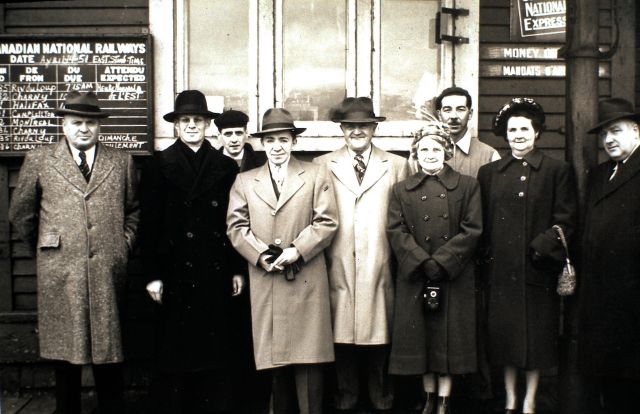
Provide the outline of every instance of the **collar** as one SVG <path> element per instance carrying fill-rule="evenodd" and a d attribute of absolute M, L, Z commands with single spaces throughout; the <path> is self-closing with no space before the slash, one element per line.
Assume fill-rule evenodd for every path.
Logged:
<path fill-rule="evenodd" d="M 443 185 L 446 189 L 450 191 L 456 188 L 459 182 L 460 174 L 454 170 L 449 166 L 445 164 L 442 170 L 435 176 Z M 421 170 L 417 173 L 410 177 L 405 181 L 405 187 L 408 191 L 412 191 L 421 185 L 427 177 L 431 177 Z"/>
<path fill-rule="evenodd" d="M 367 165 L 368 165 L 373 146 L 371 143 L 368 148 L 360 154 L 363 156 L 363 160 L 366 166 Z M 357 153 L 353 151 L 347 146 L 347 149 L 351 159 L 353 160 Z"/>
<path fill-rule="evenodd" d="M 232 159 L 237 161 L 241 161 L 244 155 L 244 146 L 241 151 L 237 156 L 233 156 L 227 152 L 226 148 L 223 145 L 222 150 L 222 154 Z"/>
<path fill-rule="evenodd" d="M 621 161 L 623 163 L 621 164 L 626 164 L 626 163 L 636 151 L 640 145 L 639 143 L 630 153 L 625 159 Z"/>
<path fill-rule="evenodd" d="M 467 155 L 469 155 L 471 140 L 472 139 L 470 129 L 467 129 L 463 137 L 457 142 L 455 144 L 461 151 Z"/>
<path fill-rule="evenodd" d="M 283 163 L 279 165 L 280 169 L 279 168 L 281 176 L 286 176 L 288 168 L 288 164 L 290 163 L 291 159 L 291 154 L 289 158 L 289 159 Z M 273 172 L 276 171 L 278 166 L 269 160 L 268 163 L 269 169 L 271 174 L 273 175 Z"/>
<path fill-rule="evenodd" d="M 86 161 L 91 171 L 95 158 L 96 149 L 97 145 L 95 145 L 89 149 L 84 151 L 86 156 Z M 70 150 L 74 160 L 79 166 L 81 162 L 79 155 L 80 150 L 76 148 L 70 144 L 67 144 Z"/>
<path fill-rule="evenodd" d="M 521 159 L 517 159 L 511 155 L 507 156 L 496 161 L 498 164 L 498 171 L 502 171 L 507 168 L 510 163 L 523 160 L 532 166 L 535 170 L 539 169 L 543 159 L 543 153 L 535 147 L 527 154 Z"/>

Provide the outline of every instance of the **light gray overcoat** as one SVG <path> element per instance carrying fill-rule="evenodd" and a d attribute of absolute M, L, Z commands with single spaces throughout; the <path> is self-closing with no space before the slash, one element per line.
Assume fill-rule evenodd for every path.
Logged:
<path fill-rule="evenodd" d="M 324 167 L 300 161 L 292 157 L 289 162 L 284 187 L 280 197 L 276 198 L 271 179 L 268 164 L 238 175 L 231 191 L 227 219 L 229 238 L 236 249 L 249 263 L 251 310 L 255 360 L 257 369 L 265 369 L 291 364 L 305 364 L 330 362 L 334 360 L 327 271 L 323 251 L 330 243 L 338 227 L 336 207 L 332 186 Z M 260 254 L 267 250 L 270 243 L 285 248 L 293 244 L 300 253 L 304 263 L 293 281 L 287 281 L 282 273 L 267 273 L 257 265 Z"/>
<path fill-rule="evenodd" d="M 72 156 L 65 138 L 58 143 L 41 147 L 26 154 L 10 209 L 10 219 L 15 229 L 37 254 L 37 288 L 40 355 L 45 358 L 68 361 L 75 364 L 120 362 L 123 358 L 120 321 L 119 291 L 124 287 L 128 255 L 133 246 L 139 217 L 139 210 L 136 195 L 136 175 L 132 157 L 124 152 L 98 144 L 90 182 L 86 182 Z"/>

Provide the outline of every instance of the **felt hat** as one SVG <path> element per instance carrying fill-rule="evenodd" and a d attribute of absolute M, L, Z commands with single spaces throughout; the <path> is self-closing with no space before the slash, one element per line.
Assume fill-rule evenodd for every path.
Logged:
<path fill-rule="evenodd" d="M 220 114 L 209 111 L 206 100 L 205 95 L 201 92 L 197 90 L 185 90 L 178 94 L 175 100 L 174 111 L 168 113 L 163 116 L 164 119 L 169 122 L 174 122 L 176 118 L 182 115 L 200 115 L 212 119 L 217 118 Z"/>
<path fill-rule="evenodd" d="M 493 126 L 494 135 L 506 137 L 507 122 L 512 115 L 517 112 L 526 112 L 531 118 L 536 120 L 539 125 L 544 125 L 545 119 L 544 111 L 541 105 L 531 98 L 523 97 L 517 97 L 512 99 L 503 106 L 494 118 L 492 126 Z"/>
<path fill-rule="evenodd" d="M 243 112 L 231 109 L 223 112 L 219 117 L 214 120 L 214 122 L 219 131 L 225 128 L 235 128 L 246 127 L 250 117 Z"/>
<path fill-rule="evenodd" d="M 599 101 L 598 106 L 598 123 L 587 132 L 590 133 L 596 133 L 603 127 L 612 122 L 623 119 L 630 119 L 640 124 L 640 113 L 635 112 L 635 109 L 632 103 L 622 98 L 609 98 Z"/>
<path fill-rule="evenodd" d="M 262 127 L 260 131 L 251 134 L 252 136 L 261 137 L 269 133 L 283 131 L 291 131 L 294 135 L 298 135 L 306 130 L 306 128 L 299 128 L 294 125 L 293 118 L 289 111 L 283 108 L 272 108 L 267 110 L 263 116 Z"/>
<path fill-rule="evenodd" d="M 110 114 L 101 110 L 98 99 L 95 93 L 91 91 L 87 92 L 74 91 L 69 92 L 64 102 L 60 108 L 54 110 L 54 114 L 58 116 L 73 115 L 95 118 L 105 118 L 111 115 Z"/>
<path fill-rule="evenodd" d="M 376 116 L 373 110 L 373 103 L 371 99 L 367 97 L 348 97 L 343 100 L 340 105 L 332 109 L 331 114 L 331 121 L 336 122 L 363 123 L 380 122 L 384 121 L 387 117 Z"/>

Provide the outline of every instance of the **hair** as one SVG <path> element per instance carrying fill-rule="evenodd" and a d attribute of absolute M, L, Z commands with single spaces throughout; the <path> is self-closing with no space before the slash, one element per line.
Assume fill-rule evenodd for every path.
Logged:
<path fill-rule="evenodd" d="M 436 110 L 440 110 L 442 107 L 442 101 L 445 97 L 454 95 L 463 96 L 466 98 L 466 104 L 467 108 L 471 109 L 472 105 L 472 100 L 471 96 L 467 90 L 463 88 L 454 86 L 455 87 L 450 87 L 445 89 L 441 92 L 439 96 L 437 96 L 435 102 L 435 106 Z"/>
<path fill-rule="evenodd" d="M 522 117 L 526 118 L 530 120 L 533 128 L 537 133 L 541 133 L 545 128 L 544 122 L 538 115 L 524 109 L 519 109 L 508 115 L 507 122 L 512 117 Z"/>
<path fill-rule="evenodd" d="M 453 155 L 453 143 L 451 139 L 448 126 L 443 123 L 435 121 L 429 122 L 422 128 L 412 134 L 414 138 L 411 145 L 411 157 L 417 161 L 417 150 L 419 142 L 424 138 L 427 137 L 432 139 L 438 143 L 443 147 L 445 154 L 445 160 L 451 159 Z"/>

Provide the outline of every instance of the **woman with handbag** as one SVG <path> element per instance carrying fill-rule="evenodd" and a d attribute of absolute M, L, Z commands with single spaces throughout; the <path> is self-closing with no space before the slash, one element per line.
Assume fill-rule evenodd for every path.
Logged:
<path fill-rule="evenodd" d="M 447 414 L 453 375 L 477 372 L 475 268 L 473 259 L 482 230 L 481 200 L 479 186 L 474 178 L 459 174 L 443 162 L 452 156 L 452 144 L 447 126 L 438 122 L 432 122 L 414 135 L 412 156 L 417 158 L 420 171 L 394 186 L 389 208 L 387 234 L 399 264 L 396 283 L 395 305 L 389 373 L 399 375 L 421 375 L 426 398 L 423 414 L 435 413 L 437 397 L 438 414 Z"/>
<path fill-rule="evenodd" d="M 557 366 L 559 326 L 559 298 L 555 288 L 567 254 L 554 226 L 559 226 L 567 239 L 572 235 L 576 221 L 577 204 L 572 170 L 567 163 L 546 156 L 535 147 L 544 128 L 545 115 L 541 106 L 531 98 L 513 98 L 500 109 L 493 122 L 494 133 L 505 138 L 511 149 L 511 154 L 499 160 L 481 167 L 478 176 L 481 188 L 485 231 L 482 238 L 483 278 L 488 287 L 489 360 L 493 365 L 504 367 L 506 399 L 506 413 L 514 413 L 517 405 L 516 382 L 519 370 L 523 370 L 526 378 L 526 392 L 523 402 L 523 413 L 535 413 L 535 398 L 541 369 Z"/>

